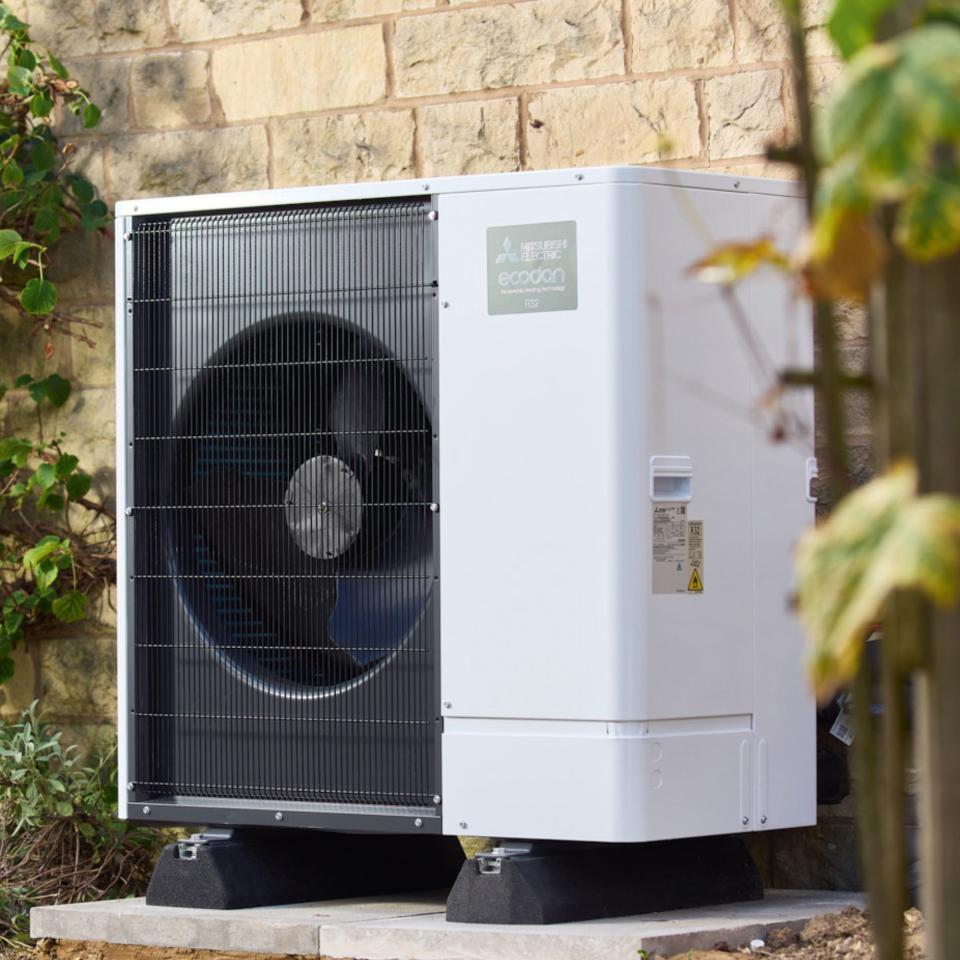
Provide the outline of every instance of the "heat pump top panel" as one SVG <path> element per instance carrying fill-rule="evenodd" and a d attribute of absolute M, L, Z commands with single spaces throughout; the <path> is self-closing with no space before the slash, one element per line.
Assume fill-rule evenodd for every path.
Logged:
<path fill-rule="evenodd" d="M 802 212 L 791 183 L 623 167 L 126 201 L 118 205 L 118 499 L 121 510 L 119 635 L 122 813 L 138 819 L 606 840 L 638 840 L 808 823 L 812 817 L 813 707 L 803 679 L 799 635 L 786 610 L 790 546 L 813 510 L 804 483 L 809 435 L 772 448 L 763 434 L 754 402 L 766 385 L 718 299 L 686 272 L 714 240 L 744 240 L 766 231 L 789 245 Z M 771 364 L 804 361 L 810 336 L 785 290 L 767 277 L 746 284 L 743 303 Z M 811 414 L 801 400 L 791 423 L 804 424 Z M 690 790 L 705 775 L 714 789 Z"/>

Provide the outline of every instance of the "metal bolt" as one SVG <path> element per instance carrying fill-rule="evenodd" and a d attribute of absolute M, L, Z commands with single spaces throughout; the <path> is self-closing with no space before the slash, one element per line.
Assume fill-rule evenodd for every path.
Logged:
<path fill-rule="evenodd" d="M 734 189 L 738 189 L 741 185 L 741 180 L 738 179 L 733 183 Z"/>
<path fill-rule="evenodd" d="M 438 212 L 435 210 L 430 210 L 427 215 L 427 219 L 430 221 L 436 221 L 438 218 Z"/>
<path fill-rule="evenodd" d="M 430 187 L 431 186 L 427 183 L 423 184 L 423 190 L 425 191 L 429 191 Z"/>
<path fill-rule="evenodd" d="M 422 818 L 417 817 L 414 821 L 414 825 L 416 828 L 420 828 L 423 826 L 423 822 Z"/>
<path fill-rule="evenodd" d="M 150 806 L 146 805 L 142 807 L 142 812 L 144 815 L 148 815 L 152 812 Z"/>
<path fill-rule="evenodd" d="M 459 828 L 464 830 L 468 829 L 468 823 L 465 821 L 460 821 L 459 824 Z"/>
<path fill-rule="evenodd" d="M 430 505 L 430 511 L 434 513 L 439 512 L 439 504 L 433 501 Z"/>
<path fill-rule="evenodd" d="M 441 796 L 439 795 L 434 795 L 433 798 L 433 804 L 438 806 L 441 802 Z"/>
<path fill-rule="evenodd" d="M 445 309 L 449 309 L 450 305 L 449 301 L 443 301 L 441 305 Z"/>
<path fill-rule="evenodd" d="M 280 811 L 276 811 L 274 815 L 274 819 L 278 822 L 282 822 L 284 818 L 284 814 Z"/>
<path fill-rule="evenodd" d="M 127 507 L 125 510 L 125 515 L 129 517 L 130 516 L 132 516 L 134 511 L 132 507 Z"/>
<path fill-rule="evenodd" d="M 448 701 L 443 701 L 442 705 L 444 709 L 448 709 L 452 708 L 452 702 Z"/>
<path fill-rule="evenodd" d="M 741 821 L 743 826 L 747 826 L 749 823 L 749 817 L 745 816 L 744 816 Z"/>
<path fill-rule="evenodd" d="M 760 819 L 761 824 L 766 824 L 768 819 L 766 815 L 762 815 Z"/>
<path fill-rule="evenodd" d="M 132 781 L 127 783 L 127 790 L 131 792 L 135 789 L 135 785 Z"/>
<path fill-rule="evenodd" d="M 578 181 L 582 181 L 584 178 L 584 174 L 579 172 L 574 174 L 574 178 Z"/>

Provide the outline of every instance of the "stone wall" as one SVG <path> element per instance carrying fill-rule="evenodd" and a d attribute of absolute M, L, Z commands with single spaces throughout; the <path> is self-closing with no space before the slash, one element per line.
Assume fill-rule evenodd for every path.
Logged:
<path fill-rule="evenodd" d="M 61 125 L 79 144 L 78 163 L 109 201 L 143 196 L 627 162 L 762 175 L 779 173 L 763 160 L 764 143 L 791 123 L 792 107 L 785 39 L 774 0 L 197 0 L 23 0 L 17 5 L 38 39 L 50 45 L 105 109 L 98 130 L 84 134 L 68 116 Z M 61 295 L 73 308 L 103 323 L 95 351 L 69 342 L 60 346 L 53 362 L 81 386 L 52 426 L 67 429 L 103 492 L 113 489 L 112 259 L 108 239 L 70 238 L 58 258 Z M 0 692 L 0 714 L 7 716 L 34 697 L 79 740 L 88 743 L 110 734 L 115 699 L 112 604 L 105 596 L 97 623 L 33 641 L 21 655 L 16 679 Z M 823 93 L 839 69 L 822 24 L 829 0 L 812 0 L 808 33 L 816 88 Z M 40 366 L 39 343 L 30 355 L 6 331 L 0 337 L 0 378 Z M 867 464 L 868 411 L 854 401 L 854 444 L 864 470 Z M 865 331 L 853 315 L 842 328 L 851 362 L 863 357 Z M 846 837 L 836 860 L 851 857 L 849 812 L 838 829 L 833 819 L 823 830 Z M 0 409 L 8 420 L 22 415 L 14 393 Z M 765 851 L 773 872 L 777 851 Z"/>

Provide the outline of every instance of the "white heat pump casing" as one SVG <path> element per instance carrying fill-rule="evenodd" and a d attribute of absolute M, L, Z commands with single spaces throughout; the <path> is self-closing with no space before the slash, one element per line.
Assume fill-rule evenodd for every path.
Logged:
<path fill-rule="evenodd" d="M 798 234 L 803 208 L 793 184 L 634 166 L 344 185 L 118 203 L 118 237 L 140 216 L 433 195 L 438 213 L 438 373 L 440 618 L 441 814 L 443 833 L 536 839 L 634 841 L 801 826 L 815 821 L 815 725 L 798 626 L 788 610 L 792 545 L 814 516 L 805 481 L 812 450 L 812 401 L 793 397 L 811 435 L 774 445 L 765 434 L 758 404 L 771 379 L 760 373 L 718 291 L 689 277 L 688 267 L 718 242 L 771 234 L 789 248 Z M 575 309 L 507 314 L 487 312 L 487 229 L 575 222 L 578 294 Z M 678 481 L 670 496 L 688 496 L 689 518 L 704 521 L 702 593 L 661 594 L 652 592 L 652 471 Z M 809 363 L 813 347 L 808 319 L 781 278 L 760 274 L 737 289 L 740 302 L 773 365 Z M 127 783 L 131 672 L 125 592 L 118 602 L 119 778 Z M 121 395 L 118 404 L 118 463 L 124 463 L 132 400 Z M 118 383 L 124 383 L 129 345 L 118 323 Z M 117 277 L 131 274 L 130 244 L 117 243 Z M 127 531 L 120 525 L 117 567 L 124 578 L 128 565 Z M 133 502 L 118 470 L 117 510 Z M 122 282 L 118 286 L 117 317 L 128 311 Z M 121 790 L 120 816 L 127 816 L 127 795 Z"/>
<path fill-rule="evenodd" d="M 615 841 L 639 841 L 803 825 L 815 822 L 815 711 L 804 671 L 801 633 L 789 610 L 792 546 L 814 515 L 804 478 L 812 443 L 812 403 L 796 401 L 811 434 L 775 445 L 765 433 L 759 405 L 771 371 L 761 372 L 718 290 L 692 279 L 688 268 L 720 240 L 746 240 L 770 232 L 789 247 L 796 236 L 803 208 L 789 193 L 752 193 L 725 176 L 656 183 L 606 181 L 594 170 L 592 181 L 439 195 L 441 605 L 444 831 L 490 836 Z M 487 310 L 487 229 L 496 226 L 576 221 L 579 296 L 575 310 L 490 315 Z M 703 592 L 678 594 L 652 593 L 651 458 L 679 458 L 689 475 L 688 517 L 704 523 Z M 736 294 L 774 366 L 810 362 L 810 323 L 781 277 L 757 276 Z"/>

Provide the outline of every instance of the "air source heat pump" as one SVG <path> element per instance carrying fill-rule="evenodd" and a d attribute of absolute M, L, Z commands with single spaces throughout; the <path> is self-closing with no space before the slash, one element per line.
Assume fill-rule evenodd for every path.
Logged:
<path fill-rule="evenodd" d="M 813 518 L 806 436 L 773 445 L 758 422 L 759 397 L 770 385 L 717 291 L 690 278 L 687 268 L 716 242 L 771 234 L 790 244 L 802 214 L 793 186 L 765 180 L 621 167 L 130 201 L 117 206 L 120 567 L 121 816 L 147 821 L 583 841 L 645 841 L 777 829 L 815 822 L 814 706 L 804 678 L 801 635 L 788 609 L 792 544 Z M 804 362 L 812 339 L 781 280 L 758 275 L 740 293 L 744 311 L 773 363 Z"/>

